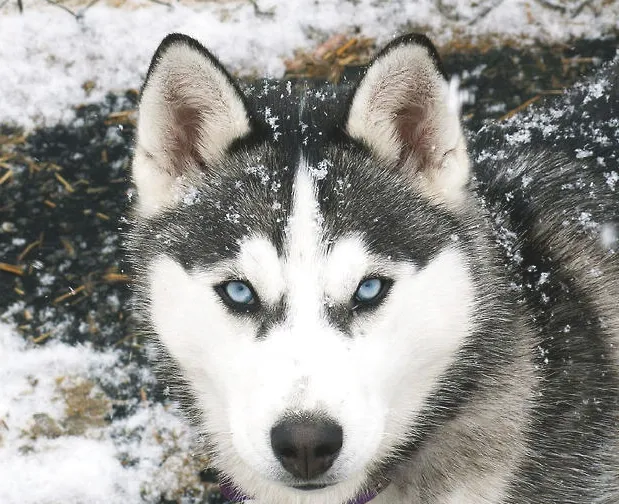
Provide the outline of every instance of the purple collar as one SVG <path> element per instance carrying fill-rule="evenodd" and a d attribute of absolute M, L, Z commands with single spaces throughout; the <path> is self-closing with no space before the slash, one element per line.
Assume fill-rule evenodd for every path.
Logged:
<path fill-rule="evenodd" d="M 228 481 L 222 480 L 219 485 L 221 493 L 226 499 L 232 502 L 240 502 L 242 503 L 250 499 L 241 493 Z M 366 504 L 376 497 L 383 487 L 382 487 L 374 491 L 365 492 L 344 504 Z"/>

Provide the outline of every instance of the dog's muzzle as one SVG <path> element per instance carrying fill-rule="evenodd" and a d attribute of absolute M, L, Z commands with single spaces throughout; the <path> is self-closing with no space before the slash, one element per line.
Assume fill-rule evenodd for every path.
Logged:
<path fill-rule="evenodd" d="M 325 474 L 333 465 L 341 451 L 343 444 L 343 428 L 336 422 L 327 416 L 310 412 L 300 413 L 284 415 L 270 430 L 271 449 L 282 467 L 294 478 L 294 482 L 288 482 L 287 485 L 296 490 L 307 491 L 319 491 L 337 482 L 321 481 L 319 477 Z M 244 502 L 250 499 L 234 486 L 231 480 L 222 477 L 220 484 L 221 492 L 226 498 L 235 502 Z M 372 500 L 385 486 L 382 482 L 368 489 L 364 490 L 351 500 L 343 504 L 365 504 Z"/>

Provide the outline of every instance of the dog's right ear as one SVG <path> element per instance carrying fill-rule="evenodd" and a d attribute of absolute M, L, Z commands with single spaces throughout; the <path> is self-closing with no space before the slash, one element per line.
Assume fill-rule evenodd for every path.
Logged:
<path fill-rule="evenodd" d="M 470 176 L 470 171 L 465 139 L 460 122 L 460 106 L 456 87 L 449 83 L 443 70 L 437 50 L 426 36 L 411 34 L 396 39 L 380 52 L 368 68 L 353 95 L 346 126 L 348 133 L 354 138 L 363 142 L 374 154 L 405 175 L 431 200 L 457 206 L 468 194 L 466 189 Z"/>
<path fill-rule="evenodd" d="M 150 216 L 174 202 L 183 186 L 220 159 L 233 141 L 248 134 L 250 130 L 250 122 L 242 94 L 231 77 L 216 59 L 196 40 L 182 34 L 170 34 L 162 41 L 153 58 L 141 94 L 137 132 L 137 141 L 132 173 L 138 194 L 137 211 L 144 216 Z"/>

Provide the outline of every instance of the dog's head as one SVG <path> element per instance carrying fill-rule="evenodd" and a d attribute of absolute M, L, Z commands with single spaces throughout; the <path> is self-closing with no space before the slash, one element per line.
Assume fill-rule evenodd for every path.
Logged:
<path fill-rule="evenodd" d="M 173 34 L 165 39 L 155 54 L 142 92 L 133 174 L 138 196 L 130 243 L 139 312 L 159 347 L 157 364 L 171 390 L 177 392 L 211 454 L 213 464 L 244 492 L 266 502 L 342 503 L 375 483 L 398 455 L 409 448 L 439 421 L 428 411 L 443 412 L 466 396 L 463 380 L 475 379 L 461 356 L 476 329 L 474 298 L 481 287 L 469 260 L 476 247 L 467 218 L 469 164 L 460 123 L 456 92 L 445 78 L 436 50 L 425 37 L 412 35 L 395 40 L 378 55 L 356 87 L 296 91 L 290 83 L 262 83 L 246 94 L 208 51 L 188 37 Z"/>

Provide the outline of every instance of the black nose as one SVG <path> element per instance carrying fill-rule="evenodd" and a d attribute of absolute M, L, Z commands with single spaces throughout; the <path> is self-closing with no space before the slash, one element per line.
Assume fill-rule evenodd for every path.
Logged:
<path fill-rule="evenodd" d="M 341 426 L 330 420 L 310 418 L 286 419 L 275 425 L 271 430 L 271 442 L 272 448 L 277 458 L 285 469 L 294 476 L 306 480 L 310 480 L 324 473 L 331 467 L 338 455 L 343 443 L 343 432 Z"/>

